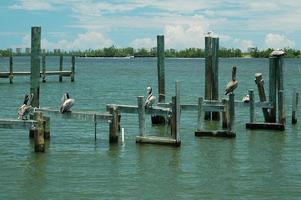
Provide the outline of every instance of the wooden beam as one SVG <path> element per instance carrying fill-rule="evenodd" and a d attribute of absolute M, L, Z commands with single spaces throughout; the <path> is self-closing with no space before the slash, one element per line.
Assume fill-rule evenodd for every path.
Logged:
<path fill-rule="evenodd" d="M 256 129 L 267 130 L 276 130 L 283 131 L 285 130 L 285 126 L 284 124 L 274 123 L 260 123 L 256 122 L 258 123 L 246 123 L 246 127 L 247 129 L 251 129 L 256 130 Z"/>
<path fill-rule="evenodd" d="M 158 80 L 158 92 L 159 98 L 158 102 L 165 102 L 165 58 L 164 41 L 164 35 L 158 35 L 157 38 L 157 62 Z"/>
<path fill-rule="evenodd" d="M 176 139 L 168 137 L 149 136 L 136 136 L 136 143 L 141 143 L 152 144 L 165 145 L 169 145 L 179 147 L 181 145 L 181 141 L 177 141 Z"/>
<path fill-rule="evenodd" d="M 228 130 L 218 130 L 214 131 L 206 130 L 198 130 L 200 131 L 196 131 L 195 134 L 196 137 L 217 137 L 232 138 L 236 137 L 236 133 L 233 132 Z"/>
<path fill-rule="evenodd" d="M 25 120 L 9 119 L 0 119 L 0 128 L 7 129 L 25 129 L 29 130 L 32 126 L 36 124 L 36 121 L 34 120 Z"/>

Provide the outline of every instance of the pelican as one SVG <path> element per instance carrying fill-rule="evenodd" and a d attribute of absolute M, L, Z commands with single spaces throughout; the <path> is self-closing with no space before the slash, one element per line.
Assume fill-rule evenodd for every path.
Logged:
<path fill-rule="evenodd" d="M 31 103 L 33 98 L 33 94 L 28 95 L 27 93 L 24 98 L 24 101 L 22 107 L 21 105 L 18 111 L 18 119 L 25 120 L 27 119 L 27 115 L 31 112 L 32 108 Z"/>
<path fill-rule="evenodd" d="M 285 52 L 281 49 L 276 49 L 278 50 L 273 50 L 275 51 L 271 52 L 270 56 L 276 56 L 276 57 L 280 56 L 285 55 Z"/>
<path fill-rule="evenodd" d="M 60 108 L 60 112 L 63 113 L 64 113 L 70 110 L 70 109 L 73 105 L 74 103 L 74 99 L 71 99 L 69 95 L 70 94 L 66 92 L 63 96 L 61 100 L 62 103 Z"/>
<path fill-rule="evenodd" d="M 236 79 L 236 69 L 235 65 L 232 69 L 232 80 L 228 82 L 228 83 L 225 89 L 225 95 L 226 95 L 233 92 L 237 87 L 238 85 L 238 81 Z"/>
<path fill-rule="evenodd" d="M 248 103 L 250 100 L 248 93 L 247 95 L 242 98 L 242 102 L 244 103 Z"/>
<path fill-rule="evenodd" d="M 147 87 L 147 98 L 145 102 L 145 108 L 148 108 L 152 107 L 152 106 L 156 100 L 156 99 L 155 95 L 154 97 L 152 93 L 152 89 L 151 87 Z"/>

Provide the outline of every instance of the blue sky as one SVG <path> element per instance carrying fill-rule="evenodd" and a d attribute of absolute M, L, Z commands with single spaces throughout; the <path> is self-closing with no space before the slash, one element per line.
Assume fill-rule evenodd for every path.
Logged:
<path fill-rule="evenodd" d="M 19 47 L 24 48 L 30 46 L 30 26 L 42 26 L 42 48 L 49 49 L 59 48 L 67 50 L 74 49 L 92 49 L 101 48 L 113 45 L 120 47 L 126 47 L 131 46 L 137 48 L 145 47 L 150 48 L 156 46 L 156 35 L 161 34 L 165 35 L 166 48 L 172 48 L 181 49 L 191 47 L 197 47 L 204 48 L 204 37 L 207 32 L 211 31 L 220 38 L 220 46 L 238 48 L 245 50 L 249 47 L 258 47 L 262 49 L 270 47 L 275 48 L 291 47 L 292 48 L 301 49 L 301 0 L 276 1 L 272 0 L 246 0 L 242 1 L 232 0 L 136 0 L 129 1 L 123 0 L 102 1 L 97 0 L 0 0 L 0 35 L 1 39 L 0 48 L 14 48 Z"/>

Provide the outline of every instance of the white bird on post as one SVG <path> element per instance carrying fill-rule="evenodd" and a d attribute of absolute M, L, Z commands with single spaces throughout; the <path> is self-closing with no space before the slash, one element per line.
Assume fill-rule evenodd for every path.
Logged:
<path fill-rule="evenodd" d="M 156 101 L 156 97 L 155 96 L 154 97 L 152 93 L 152 89 L 149 85 L 149 87 L 147 87 L 147 97 L 145 103 L 145 108 L 149 108 L 152 107 L 152 106 L 155 102 Z"/>
<path fill-rule="evenodd" d="M 70 110 L 70 109 L 74 104 L 74 99 L 71 99 L 69 94 L 67 91 L 63 96 L 61 100 L 61 104 L 60 111 L 62 113 L 64 113 Z"/>

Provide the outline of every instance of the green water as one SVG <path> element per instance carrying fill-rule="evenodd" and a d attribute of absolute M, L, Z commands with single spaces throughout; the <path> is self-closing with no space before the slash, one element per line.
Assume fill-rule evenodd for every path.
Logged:
<path fill-rule="evenodd" d="M 0 129 L 0 199 L 230 199 L 301 199 L 301 142 L 300 123 L 294 126 L 290 125 L 292 91 L 295 86 L 300 93 L 301 61 L 296 59 L 286 59 L 284 68 L 287 120 L 286 132 L 262 131 L 251 131 L 244 128 L 249 119 L 248 108 L 237 109 L 234 129 L 238 135 L 235 139 L 195 138 L 194 133 L 196 126 L 196 112 L 182 111 L 180 134 L 182 144 L 180 148 L 152 145 L 140 145 L 135 143 L 135 137 L 138 133 L 138 116 L 127 114 L 122 115 L 121 125 L 125 130 L 125 144 L 108 145 L 108 124 L 97 124 L 97 140 L 94 142 L 94 123 L 51 116 L 51 139 L 46 146 L 46 154 L 37 154 L 33 152 L 33 144 L 28 138 L 28 131 Z M 41 83 L 41 106 L 46 107 L 58 108 L 62 94 L 67 90 L 75 99 L 74 110 L 105 111 L 106 104 L 112 103 L 137 105 L 137 96 L 146 94 L 145 88 L 149 85 L 153 86 L 155 95 L 157 95 L 156 59 L 117 59 L 77 58 L 75 82 L 71 83 L 69 78 L 65 77 L 63 83 L 58 83 L 58 77 L 48 77 L 47 83 Z M 175 91 L 174 86 L 175 79 L 181 81 L 181 103 L 196 103 L 198 97 L 204 95 L 204 59 L 166 59 L 166 82 L 167 100 L 170 100 Z M 235 97 L 238 101 L 246 94 L 249 88 L 257 89 L 253 78 L 256 72 L 262 72 L 266 83 L 265 87 L 268 88 L 268 59 L 220 59 L 220 97 L 224 97 L 223 88 L 230 79 L 232 65 L 237 65 L 237 78 L 239 82 Z M 30 89 L 29 77 L 16 77 L 13 84 L 9 84 L 7 79 L 0 79 L 1 103 L 1 118 L 17 118 L 17 109 L 22 102 L 24 94 Z M 149 116 L 146 125 L 148 134 L 167 135 L 167 128 L 151 127 Z M 15 58 L 15 70 L 29 70 L 29 58 Z M 47 58 L 48 69 L 58 70 L 59 61 L 57 57 Z M 0 57 L 0 71 L 6 71 L 8 67 L 8 60 Z M 263 119 L 260 109 L 255 113 L 258 121 Z M 65 62 L 66 69 L 70 69 L 70 57 Z M 256 100 L 259 96 L 255 89 Z M 217 126 L 208 123 L 205 126 Z"/>

